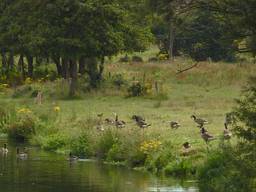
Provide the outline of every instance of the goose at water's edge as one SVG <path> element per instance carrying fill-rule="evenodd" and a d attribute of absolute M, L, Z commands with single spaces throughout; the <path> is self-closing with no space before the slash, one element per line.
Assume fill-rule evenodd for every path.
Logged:
<path fill-rule="evenodd" d="M 8 153 L 7 144 L 4 144 L 4 145 L 1 151 L 3 152 L 1 153 L 7 154 Z"/>
<path fill-rule="evenodd" d="M 24 152 L 20 152 L 20 150 L 18 147 L 16 153 L 17 158 L 18 158 L 22 160 L 23 160 L 27 159 L 28 155 L 25 151 L 25 147 L 24 150 Z"/>
<path fill-rule="evenodd" d="M 77 161 L 79 159 L 76 155 L 75 157 L 70 151 L 69 156 L 67 159 L 69 161 L 74 162 L 72 161 Z"/>

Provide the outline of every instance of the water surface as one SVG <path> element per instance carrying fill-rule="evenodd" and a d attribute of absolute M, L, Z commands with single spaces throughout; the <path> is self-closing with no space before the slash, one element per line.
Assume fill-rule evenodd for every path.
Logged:
<path fill-rule="evenodd" d="M 16 156 L 16 146 L 9 147 L 9 151 L 8 155 L 0 154 L 0 192 L 193 192 L 198 191 L 194 182 L 175 180 L 168 178 L 158 178 L 150 174 L 132 170 L 122 167 L 107 165 L 94 161 L 86 160 L 82 160 L 72 163 L 66 160 L 65 156 L 45 152 L 36 148 L 29 148 L 29 155 L 27 160 L 19 160 Z M 2 146 L 4 141 L 0 140 L 0 146 Z"/>

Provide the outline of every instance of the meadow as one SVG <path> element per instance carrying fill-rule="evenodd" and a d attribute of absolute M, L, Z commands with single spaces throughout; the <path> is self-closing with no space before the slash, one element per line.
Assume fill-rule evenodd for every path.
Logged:
<path fill-rule="evenodd" d="M 180 74 L 176 74 L 178 70 L 192 66 L 193 62 L 185 58 L 178 58 L 172 63 L 165 61 L 152 63 L 148 62 L 139 63 L 133 62 L 126 63 L 118 62 L 118 59 L 109 60 L 105 68 L 104 81 L 98 90 L 87 90 L 85 84 L 86 80 L 79 82 L 80 90 L 75 99 L 68 98 L 68 82 L 61 79 L 51 80 L 28 80 L 20 87 L 12 88 L 2 85 L 0 98 L 1 132 L 15 136 L 20 135 L 25 137 L 33 145 L 39 146 L 46 150 L 67 154 L 71 151 L 75 155 L 85 158 L 97 158 L 109 163 L 122 164 L 132 167 L 150 171 L 156 173 L 163 173 L 176 176 L 195 175 L 198 168 L 203 164 L 210 152 L 219 148 L 223 143 L 222 137 L 223 135 L 225 115 L 233 110 L 236 105 L 235 99 L 239 98 L 242 87 L 246 84 L 248 78 L 254 74 L 256 66 L 249 63 L 222 63 L 200 62 L 197 67 Z M 217 138 L 207 146 L 200 134 L 200 130 L 193 121 L 191 114 L 206 119 L 210 122 L 206 127 L 210 134 Z M 146 90 L 143 95 L 136 97 L 129 96 L 126 88 L 132 86 L 134 82 L 143 84 Z M 115 118 L 113 113 L 117 113 L 120 119 L 126 122 L 125 128 L 118 129 L 113 125 L 109 125 L 104 122 L 105 118 Z M 142 115 L 151 126 L 144 129 L 139 128 L 132 119 L 132 115 Z M 38 90 L 42 91 L 43 96 L 41 105 L 34 101 Z M 170 121 L 176 121 L 181 124 L 181 128 L 175 129 L 170 128 Z M 185 151 L 181 145 L 188 141 L 192 147 Z M 235 144 L 237 139 L 233 137 L 228 144 Z M 103 118 L 97 115 L 103 113 Z M 143 55 L 144 59 L 148 55 Z"/>

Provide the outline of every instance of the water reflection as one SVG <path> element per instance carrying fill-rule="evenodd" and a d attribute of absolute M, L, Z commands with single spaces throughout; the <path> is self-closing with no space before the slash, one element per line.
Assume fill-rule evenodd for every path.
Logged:
<path fill-rule="evenodd" d="M 45 152 L 38 149 L 32 148 L 29 149 L 29 155 L 27 160 L 21 160 L 16 158 L 16 153 L 15 148 L 10 148 L 10 146 L 8 155 L 0 155 L 0 191 L 7 192 L 81 192 L 151 192 L 193 192 L 198 190 L 193 187 L 196 183 L 176 183 L 178 182 L 170 179 L 160 179 L 148 174 L 114 166 L 106 165 L 92 161 L 84 160 L 72 163 L 66 161 L 66 157 Z M 1 147 L 3 142 L 0 142 Z"/>

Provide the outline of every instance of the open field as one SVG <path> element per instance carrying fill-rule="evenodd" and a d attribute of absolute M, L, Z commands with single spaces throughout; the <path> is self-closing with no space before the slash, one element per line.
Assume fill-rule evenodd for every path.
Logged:
<path fill-rule="evenodd" d="M 179 67 L 184 68 L 192 64 L 180 59 L 173 64 L 165 63 L 135 63 L 131 64 L 117 63 L 109 63 L 106 67 L 105 76 L 106 80 L 100 90 L 81 94 L 79 99 L 74 100 L 60 99 L 55 95 L 61 95 L 65 85 L 57 81 L 44 83 L 36 82 L 23 85 L 32 87 L 28 91 L 14 98 L 10 97 L 21 87 L 15 91 L 8 89 L 1 93 L 1 107 L 10 106 L 16 111 L 25 108 L 30 110 L 40 121 L 39 126 L 35 125 L 36 133 L 30 140 L 34 144 L 39 145 L 46 149 L 67 152 L 74 149 L 76 153 L 82 152 L 86 157 L 95 156 L 102 152 L 102 159 L 113 162 L 124 161 L 134 166 L 146 164 L 147 169 L 154 169 L 155 165 L 151 165 L 150 161 L 154 161 L 162 155 L 156 154 L 162 151 L 166 154 L 165 161 L 158 171 L 164 168 L 177 159 L 188 160 L 193 167 L 202 163 L 207 155 L 206 144 L 201 138 L 199 129 L 191 118 L 192 114 L 206 119 L 210 122 L 206 127 L 216 138 L 221 138 L 223 131 L 225 114 L 231 111 L 235 104 L 235 99 L 239 97 L 242 86 L 246 84 L 247 78 L 254 74 L 256 66 L 247 64 L 207 63 L 201 63 L 195 68 L 182 74 L 176 75 L 176 71 Z M 159 93 L 157 94 L 155 88 L 151 85 L 150 94 L 139 97 L 127 97 L 126 87 L 134 80 L 154 85 L 155 81 L 159 82 Z M 113 113 L 117 113 L 120 119 L 126 121 L 126 127 L 118 130 L 112 125 L 106 125 L 96 116 L 103 112 L 103 118 L 114 118 Z M 109 72 L 113 76 L 120 73 L 129 84 L 118 89 L 108 81 Z M 145 117 L 147 122 L 151 123 L 151 127 L 144 130 L 140 129 L 130 117 L 135 114 Z M 30 96 L 34 89 L 39 87 L 43 92 L 43 100 L 42 105 L 35 104 L 34 99 Z M 143 152 L 141 148 L 144 142 L 160 141 L 160 144 Z M 191 151 L 184 155 L 181 144 L 188 141 L 192 146 Z M 89 142 L 81 143 L 74 147 L 72 143 L 78 141 L 80 136 L 85 134 Z M 117 137 L 118 141 L 106 141 L 107 130 L 111 130 L 112 134 Z M 182 126 L 176 130 L 170 128 L 169 121 L 178 121 Z M 145 153 L 147 161 L 136 163 L 136 157 L 140 162 L 142 157 L 137 157 L 139 152 Z M 219 147 L 219 139 L 210 143 L 209 150 Z M 111 142 L 109 149 L 101 149 L 102 142 Z M 99 131 L 96 127 L 100 124 L 104 131 Z M 117 149 L 113 149 L 114 144 L 120 145 Z M 81 145 L 88 145 L 85 151 Z M 230 141 L 235 144 L 235 137 Z"/>

